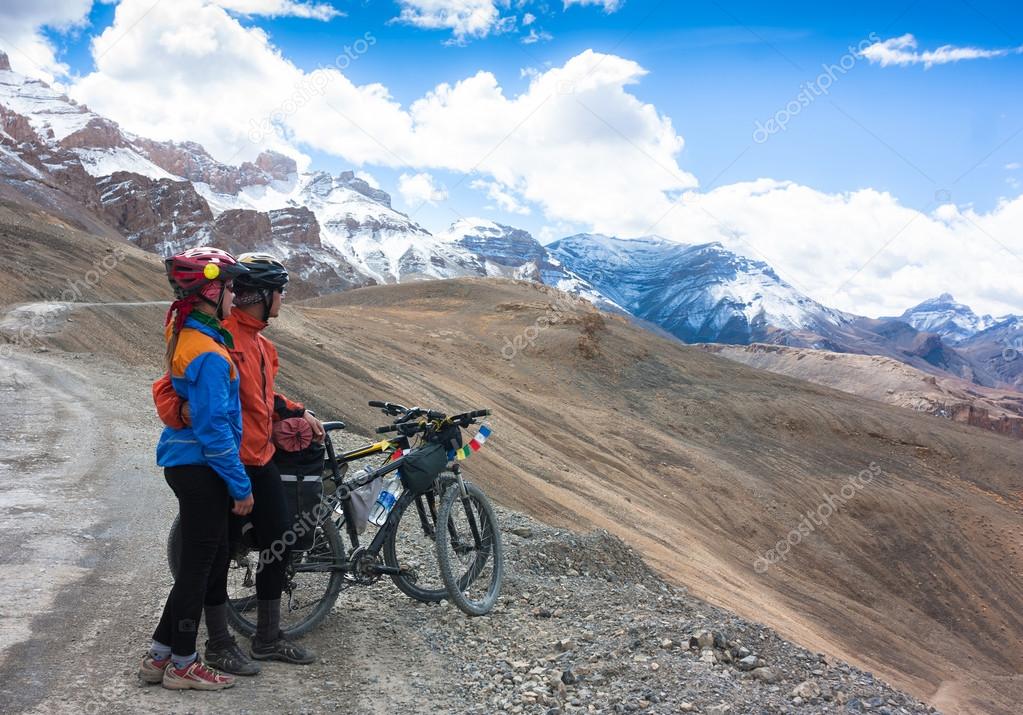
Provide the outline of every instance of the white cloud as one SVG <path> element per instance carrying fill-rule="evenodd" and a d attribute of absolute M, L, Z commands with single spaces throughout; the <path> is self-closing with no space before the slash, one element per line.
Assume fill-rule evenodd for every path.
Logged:
<path fill-rule="evenodd" d="M 356 171 L 355 176 L 367 182 L 369 186 L 375 189 L 382 189 L 381 185 L 377 179 L 371 173 L 364 171 Z"/>
<path fill-rule="evenodd" d="M 534 23 L 537 17 L 531 13 L 527 12 L 523 16 L 521 22 L 524 27 L 528 26 Z"/>
<path fill-rule="evenodd" d="M 399 178 L 399 191 L 406 205 L 411 208 L 416 208 L 425 203 L 433 204 L 445 200 L 448 195 L 446 189 L 437 186 L 433 177 L 429 173 L 421 172 L 414 174 L 402 174 Z"/>
<path fill-rule="evenodd" d="M 979 311 L 1002 314 L 1023 309 L 1023 283 L 1009 278 L 1023 271 L 1023 237 L 1017 228 L 1023 224 L 1023 196 L 1003 201 L 988 214 L 946 205 L 928 214 L 902 205 L 890 194 L 870 189 L 831 195 L 794 183 L 764 179 L 720 187 L 705 194 L 688 191 L 659 223 L 653 226 L 639 215 L 621 223 L 620 232 L 638 236 L 652 231 L 689 244 L 718 240 L 737 252 L 770 263 L 782 277 L 817 300 L 838 308 L 866 315 L 895 315 L 924 299 L 949 290 Z"/>
<path fill-rule="evenodd" d="M 523 215 L 527 215 L 531 214 L 531 209 L 527 206 L 521 203 L 514 194 L 502 188 L 502 186 L 496 182 L 481 180 L 475 180 L 469 185 L 474 189 L 486 191 L 488 198 L 496 203 L 499 208 L 504 211 Z"/>
<path fill-rule="evenodd" d="M 466 38 L 485 37 L 497 28 L 502 19 L 495 0 L 398 0 L 402 10 L 396 20 L 424 29 L 450 29 L 456 39 L 463 42 Z"/>
<path fill-rule="evenodd" d="M 694 187 L 697 180 L 679 167 L 675 158 L 684 145 L 668 118 L 627 91 L 647 73 L 634 61 L 586 50 L 559 66 L 532 76 L 525 92 L 509 97 L 491 72 L 481 71 L 456 82 L 440 84 L 406 108 L 397 103 L 382 84 L 355 85 L 336 67 L 307 74 L 282 57 L 259 28 L 246 28 L 221 8 L 190 0 L 152 5 L 146 0 L 121 0 L 113 25 L 93 41 L 97 72 L 82 78 L 72 89 L 73 96 L 144 137 L 199 141 L 218 159 L 235 162 L 254 158 L 264 147 L 292 153 L 306 146 L 339 156 L 359 167 L 370 164 L 399 168 L 407 173 L 436 169 L 475 174 L 495 183 L 521 205 L 531 203 L 558 217 L 604 225 L 624 214 L 654 215 L 666 193 Z M 272 123 L 281 131 L 256 134 L 257 143 L 249 140 L 254 128 Z M 144 22 L 134 23 L 149 9 Z"/>
<path fill-rule="evenodd" d="M 272 17 L 283 17 L 288 16 L 326 21 L 346 15 L 330 4 L 315 2 L 304 2 L 293 0 L 212 0 L 218 5 L 230 11 L 246 15 L 256 15 Z"/>
<path fill-rule="evenodd" d="M 443 171 L 471 175 L 475 185 L 506 211 L 532 206 L 548 226 L 564 226 L 626 236 L 659 233 L 686 243 L 720 240 L 735 250 L 772 263 L 782 276 L 818 300 L 850 311 L 894 315 L 925 298 L 950 290 L 980 311 L 999 314 L 1023 309 L 1023 283 L 1006 279 L 1019 268 L 1012 254 L 1023 256 L 1023 198 L 1006 201 L 987 214 L 947 207 L 928 215 L 901 205 L 890 195 L 869 189 L 845 194 L 825 194 L 801 185 L 764 179 L 698 193 L 696 180 L 676 163 L 684 142 L 667 117 L 629 91 L 647 72 L 633 60 L 586 50 L 556 67 L 530 72 L 526 90 L 509 96 L 493 74 L 482 70 L 457 81 L 442 83 L 406 107 L 398 103 L 383 84 L 355 85 L 338 66 L 306 73 L 284 58 L 259 28 L 246 28 L 220 7 L 193 0 L 151 4 L 150 0 L 121 0 L 113 24 L 93 42 L 97 71 L 72 87 L 72 95 L 139 134 L 155 138 L 200 141 L 220 160 L 249 160 L 267 146 L 293 154 L 306 147 L 338 156 L 360 168 L 367 165 L 400 169 L 402 197 L 436 200 L 444 193 L 428 172 Z M 250 142 L 252 122 L 271 120 L 281 131 Z M 382 51 L 369 44 L 357 52 Z"/>
<path fill-rule="evenodd" d="M 303 2 L 299 0 L 213 0 L 220 6 L 231 11 L 247 15 L 259 15 L 273 17 L 289 16 L 327 21 L 345 15 L 329 3 L 317 2 Z"/>
<path fill-rule="evenodd" d="M 1017 170 L 1023 167 L 1023 165 L 1018 162 L 1012 162 L 1005 164 L 1004 168 L 1007 170 Z"/>
<path fill-rule="evenodd" d="M 542 41 L 549 41 L 553 39 L 553 35 L 542 29 L 538 31 L 536 28 L 530 28 L 530 32 L 525 36 L 522 37 L 520 41 L 524 44 L 533 44 Z"/>
<path fill-rule="evenodd" d="M 15 71 L 50 82 L 67 74 L 68 66 L 59 61 L 54 47 L 41 31 L 44 27 L 60 31 L 65 31 L 80 27 L 86 23 L 92 0 L 11 0 L 0 3 L 0 50 L 5 50 Z"/>
<path fill-rule="evenodd" d="M 975 59 L 983 59 L 1023 53 L 1023 46 L 1013 48 L 989 50 L 970 47 L 957 47 L 950 45 L 945 45 L 931 51 L 917 52 L 918 42 L 912 34 L 906 34 L 901 36 L 877 42 L 863 49 L 861 54 L 871 62 L 883 67 L 922 64 L 927 68 L 937 65 Z"/>
<path fill-rule="evenodd" d="M 563 6 L 565 10 L 574 5 L 586 6 L 593 5 L 603 7 L 604 11 L 608 13 L 613 13 L 620 9 L 624 4 L 625 0 L 564 0 Z"/>

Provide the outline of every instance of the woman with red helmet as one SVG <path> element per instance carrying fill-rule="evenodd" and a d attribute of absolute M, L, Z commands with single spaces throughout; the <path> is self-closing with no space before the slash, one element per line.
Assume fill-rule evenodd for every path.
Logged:
<path fill-rule="evenodd" d="M 261 333 L 279 314 L 290 274 L 279 259 L 268 253 L 244 253 L 236 258 L 249 272 L 235 280 L 234 308 L 223 324 L 235 338 L 230 353 L 239 373 L 243 428 L 240 456 L 248 474 L 257 503 L 246 522 L 263 557 L 255 577 L 257 616 L 257 628 L 248 653 L 241 649 L 228 630 L 226 603 L 204 607 L 208 636 L 205 653 L 205 662 L 221 671 L 238 675 L 255 675 L 261 670 L 255 660 L 272 660 L 295 664 L 310 664 L 316 657 L 309 650 L 285 637 L 280 628 L 280 609 L 290 552 L 285 535 L 293 526 L 287 507 L 279 470 L 273 460 L 275 454 L 274 429 L 284 422 L 294 420 L 306 428 L 314 440 L 323 441 L 323 426 L 302 404 L 292 401 L 277 391 L 275 384 L 279 368 L 278 354 L 275 345 Z M 153 396 L 160 417 L 169 427 L 181 427 L 189 423 L 191 407 L 165 374 L 153 384 Z M 274 545 L 285 545 L 283 551 L 273 550 Z"/>
<path fill-rule="evenodd" d="M 178 575 L 166 603 L 150 649 L 139 670 L 142 680 L 173 689 L 219 690 L 234 685 L 234 678 L 205 666 L 195 649 L 198 625 L 205 606 L 223 604 L 227 601 L 228 513 L 248 514 L 254 506 L 250 481 L 240 458 L 242 426 L 238 372 L 228 352 L 233 346 L 232 336 L 220 323 L 230 313 L 233 301 L 233 280 L 248 270 L 227 252 L 202 246 L 176 254 L 165 261 L 168 278 L 176 296 L 166 319 L 166 364 L 175 391 L 190 403 L 191 423 L 181 428 L 165 427 L 157 448 L 157 463 L 165 469 L 165 478 L 178 499 L 184 546 Z"/>

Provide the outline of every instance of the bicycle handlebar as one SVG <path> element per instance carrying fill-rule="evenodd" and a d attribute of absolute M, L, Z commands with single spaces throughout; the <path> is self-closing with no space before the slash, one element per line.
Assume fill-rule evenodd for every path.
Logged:
<path fill-rule="evenodd" d="M 443 412 L 418 407 L 408 408 L 392 403 L 374 400 L 369 402 L 369 406 L 378 408 L 390 415 L 398 417 L 392 424 L 378 427 L 374 430 L 376 434 L 399 432 L 406 436 L 426 431 L 431 427 L 430 422 L 445 421 L 449 424 L 465 427 L 473 423 L 477 418 L 492 415 L 491 409 L 483 409 L 470 411 L 449 417 Z M 412 420 L 425 416 L 426 420 L 413 423 Z"/>

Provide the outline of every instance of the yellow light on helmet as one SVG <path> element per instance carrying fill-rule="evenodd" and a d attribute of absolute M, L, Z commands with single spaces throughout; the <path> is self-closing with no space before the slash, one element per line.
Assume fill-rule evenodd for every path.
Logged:
<path fill-rule="evenodd" d="M 202 271 L 205 278 L 211 281 L 216 280 L 220 275 L 221 271 L 219 265 L 212 263 L 207 263 Z"/>

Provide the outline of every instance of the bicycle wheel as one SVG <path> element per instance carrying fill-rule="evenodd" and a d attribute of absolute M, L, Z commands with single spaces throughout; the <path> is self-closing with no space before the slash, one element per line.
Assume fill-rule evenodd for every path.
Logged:
<path fill-rule="evenodd" d="M 438 602 L 448 597 L 448 590 L 440 574 L 436 544 L 436 519 L 439 497 L 454 480 L 453 476 L 442 476 L 434 489 L 411 499 L 402 498 L 396 508 L 401 508 L 395 530 L 390 533 L 383 546 L 384 563 L 389 567 L 401 566 L 404 572 L 390 576 L 397 588 L 410 597 L 421 602 Z"/>
<path fill-rule="evenodd" d="M 328 518 L 317 525 L 312 546 L 308 550 L 292 552 L 286 571 L 285 589 L 281 599 L 281 629 L 287 637 L 297 637 L 305 634 L 314 628 L 329 614 L 343 586 L 343 574 L 336 567 L 344 561 L 344 547 L 336 527 Z M 260 567 L 260 551 L 242 547 L 231 555 L 228 571 L 228 619 L 232 627 L 241 634 L 250 637 L 255 634 L 258 605 L 255 588 L 256 575 Z M 181 536 L 179 518 L 175 517 L 168 539 L 168 558 L 172 573 L 176 578 L 180 564 Z"/>
<path fill-rule="evenodd" d="M 503 549 L 495 511 L 483 492 L 472 483 L 465 481 L 466 495 L 462 496 L 460 489 L 453 487 L 446 490 L 442 497 L 437 522 L 447 526 L 437 531 L 437 553 L 441 574 L 452 600 L 467 614 L 476 616 L 488 613 L 497 601 L 503 579 Z"/>

